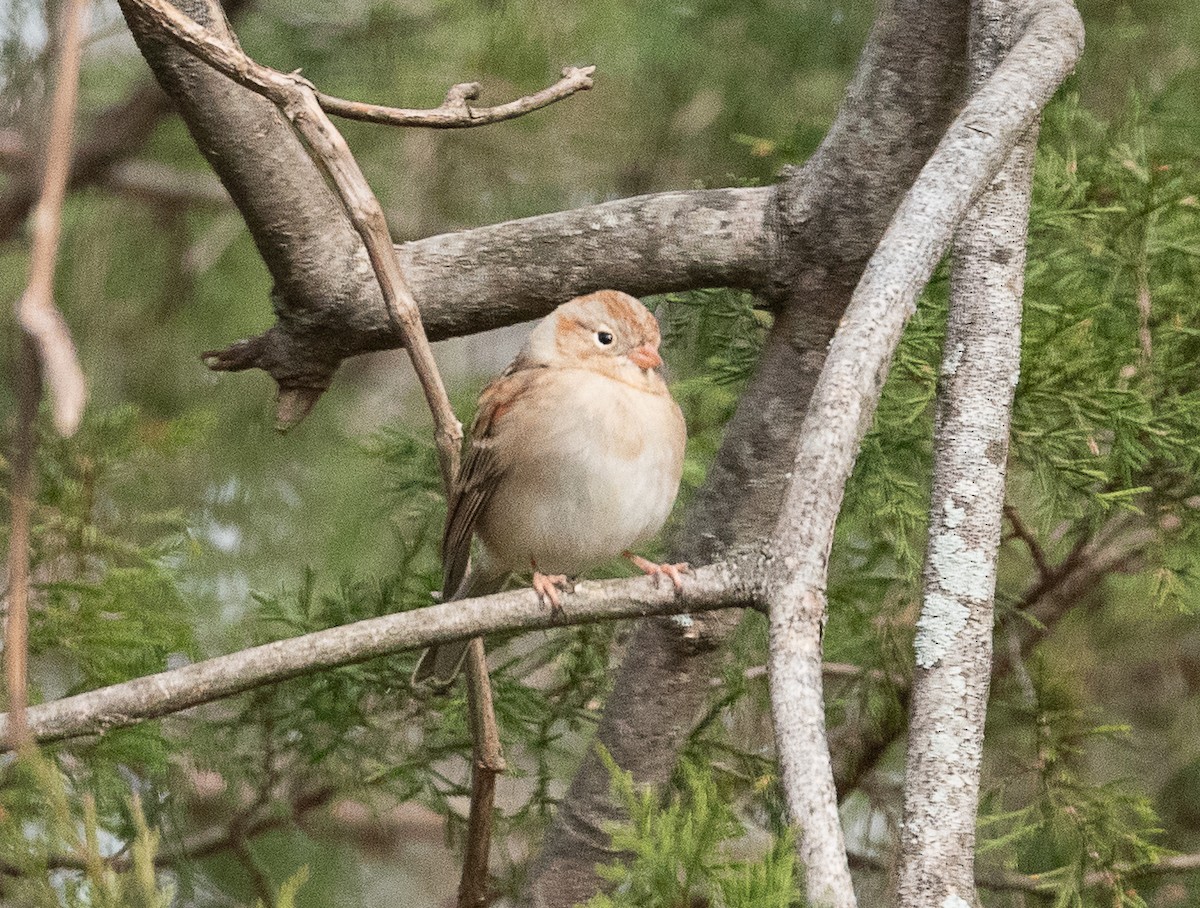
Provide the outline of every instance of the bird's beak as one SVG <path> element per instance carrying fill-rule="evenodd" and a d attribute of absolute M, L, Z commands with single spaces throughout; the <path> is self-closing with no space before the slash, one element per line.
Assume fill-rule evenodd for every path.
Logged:
<path fill-rule="evenodd" d="M 628 357 L 634 364 L 643 369 L 651 369 L 659 367 L 663 364 L 663 360 L 654 346 L 647 342 L 637 347 L 628 353 Z"/>

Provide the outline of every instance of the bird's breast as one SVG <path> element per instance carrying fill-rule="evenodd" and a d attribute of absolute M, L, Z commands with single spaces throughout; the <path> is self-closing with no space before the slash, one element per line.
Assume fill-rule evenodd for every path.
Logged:
<path fill-rule="evenodd" d="M 489 560 L 509 571 L 527 570 L 533 561 L 542 572 L 578 574 L 654 537 L 665 521 L 676 497 L 682 469 L 685 430 L 679 409 L 667 394 L 652 394 L 625 384 L 583 373 L 545 392 L 546 406 L 511 413 L 512 424 L 504 426 L 505 457 L 509 464 L 477 528 Z"/>

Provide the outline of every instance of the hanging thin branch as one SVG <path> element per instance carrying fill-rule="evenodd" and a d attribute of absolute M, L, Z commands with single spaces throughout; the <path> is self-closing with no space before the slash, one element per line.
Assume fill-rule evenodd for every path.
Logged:
<path fill-rule="evenodd" d="M 45 147 L 42 191 L 33 216 L 28 284 L 15 309 L 23 334 L 18 361 L 18 410 L 12 462 L 12 482 L 8 563 L 9 587 L 5 633 L 5 674 L 12 718 L 5 739 L 14 747 L 26 742 L 28 615 L 30 584 L 30 525 L 34 490 L 35 420 L 44 385 L 50 390 L 55 426 L 64 437 L 73 434 L 79 425 L 86 397 L 86 384 L 67 325 L 54 303 L 54 279 L 61 228 L 61 215 L 68 174 L 79 77 L 81 40 L 87 0 L 69 0 L 61 8 L 56 80 Z"/>
<path fill-rule="evenodd" d="M 465 673 L 473 744 L 472 765 L 472 788 L 466 846 L 457 903 L 458 908 L 477 908 L 489 902 L 489 880 L 488 871 L 496 777 L 506 769 L 494 713 L 491 688 L 482 638 L 476 637 L 470 643 Z"/>

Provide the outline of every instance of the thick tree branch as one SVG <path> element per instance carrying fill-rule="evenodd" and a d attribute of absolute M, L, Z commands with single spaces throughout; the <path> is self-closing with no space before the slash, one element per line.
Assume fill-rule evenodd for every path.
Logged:
<path fill-rule="evenodd" d="M 757 587 L 758 564 L 752 561 L 733 561 L 697 569 L 680 596 L 668 585 L 660 588 L 649 578 L 582 583 L 564 597 L 564 615 L 553 614 L 541 604 L 533 590 L 523 589 L 474 599 L 434 605 L 270 643 L 135 680 L 31 707 L 27 712 L 31 737 L 41 742 L 94 734 L 163 716 L 289 678 L 435 644 L 515 630 L 534 630 L 606 620 L 760 605 Z M 9 715 L 0 715 L 0 740 L 9 735 Z"/>
<path fill-rule="evenodd" d="M 558 82 L 533 94 L 494 107 L 473 107 L 466 102 L 478 98 L 481 92 L 480 83 L 462 83 L 451 87 L 442 105 L 432 110 L 403 109 L 341 99 L 317 92 L 317 100 L 326 112 L 340 117 L 393 126 L 443 129 L 466 128 L 487 125 L 516 118 L 545 107 L 581 91 L 591 90 L 595 66 L 577 67 L 569 66 L 564 68 Z"/>
<path fill-rule="evenodd" d="M 1004 508 L 1005 476 L 1012 403 L 1019 370 L 1025 249 L 1037 126 L 1028 129 L 993 182 L 958 230 L 954 244 L 950 305 L 936 408 L 932 502 L 922 608 L 917 630 L 898 883 L 899 904 L 907 908 L 975 903 L 975 831 L 986 709 L 992 666 L 993 605 Z M 972 71 L 977 86 L 990 76 L 1010 45 L 1016 8 L 1002 0 L 977 0 L 972 9 Z"/>
<path fill-rule="evenodd" d="M 755 284 L 726 280 L 727 285 L 756 288 L 781 305 L 756 372 L 726 430 L 723 445 L 673 547 L 672 559 L 708 564 L 731 551 L 761 551 L 770 537 L 791 475 L 797 434 L 834 330 L 860 273 L 904 194 L 958 108 L 966 44 L 966 0 L 898 0 L 883 5 L 850 93 L 819 152 L 802 168 L 789 170 L 765 206 L 765 264 L 750 275 Z M 741 614 L 719 613 L 643 622 L 630 643 L 596 737 L 638 783 L 662 784 L 669 777 L 696 721 L 708 709 L 712 682 L 724 657 L 719 645 L 740 621 Z M 612 860 L 608 824 L 621 816 L 610 797 L 610 773 L 590 750 L 558 811 L 530 880 L 529 896 L 538 908 L 567 908 L 590 898 L 600 885 L 595 865 Z M 670 233 L 682 243 L 704 242 L 704 236 Z"/>
<path fill-rule="evenodd" d="M 872 417 L 894 348 L 919 292 L 946 249 L 955 228 L 1073 66 L 1082 48 L 1082 27 L 1076 10 L 1064 3 L 1038 5 L 1009 57 L 974 95 L 949 129 L 909 192 L 872 257 L 835 336 L 801 431 L 792 482 L 776 534 L 779 554 L 767 579 L 771 626 L 772 703 L 785 792 L 792 819 L 804 831 L 798 847 L 807 871 L 810 900 L 848 907 L 855 903 L 836 806 L 836 795 L 825 732 L 820 667 L 827 559 L 845 484 L 851 472 L 859 442 Z"/>
<path fill-rule="evenodd" d="M 300 133 L 323 171 L 329 175 L 347 214 L 365 246 L 390 317 L 408 351 L 434 420 L 435 435 L 444 484 L 448 491 L 457 476 L 462 429 L 452 409 L 421 322 L 419 311 L 392 247 L 383 211 L 345 142 L 320 106 L 314 86 L 296 74 L 286 75 L 258 63 L 243 53 L 235 41 L 226 41 L 163 0 L 125 0 L 132 7 L 152 21 L 162 32 L 221 72 L 272 101 Z"/>
<path fill-rule="evenodd" d="M 611 286 L 639 296 L 716 285 L 762 290 L 774 269 L 775 239 L 769 220 L 774 190 L 763 188 L 671 192 L 633 198 L 412 241 L 396 248 L 429 337 L 435 341 L 539 318 L 569 298 Z M 345 284 L 336 295 L 315 299 L 302 308 L 289 298 L 289 306 L 278 308 L 279 322 L 265 333 L 203 355 L 208 366 L 219 371 L 265 369 L 284 390 L 309 390 L 314 401 L 329 384 L 339 363 L 347 356 L 397 346 L 398 340 L 381 302 L 364 291 L 349 298 Z"/>

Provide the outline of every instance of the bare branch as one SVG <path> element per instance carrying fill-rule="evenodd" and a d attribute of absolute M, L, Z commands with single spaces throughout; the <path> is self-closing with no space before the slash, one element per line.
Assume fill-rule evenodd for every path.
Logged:
<path fill-rule="evenodd" d="M 46 143 L 41 196 L 35 211 L 27 288 L 16 304 L 16 315 L 23 332 L 18 365 L 18 423 L 14 439 L 8 566 L 9 585 L 4 644 L 5 675 L 12 721 L 3 738 L 9 747 L 18 748 L 30 738 L 26 721 L 27 691 L 28 619 L 30 591 L 30 526 L 34 492 L 35 420 L 44 384 L 50 387 L 56 429 L 66 437 L 77 429 L 86 399 L 86 385 L 66 323 L 54 302 L 54 280 L 78 86 L 81 40 L 87 0 L 69 0 L 61 9 L 59 24 L 60 35 L 56 79 Z"/>
<path fill-rule="evenodd" d="M 396 248 L 429 336 L 433 341 L 540 318 L 571 297 L 613 286 L 638 296 L 716 285 L 762 290 L 773 271 L 776 242 L 768 219 L 774 190 L 766 188 L 678 191 L 632 198 L 421 239 Z M 395 346 L 398 341 L 381 303 L 362 294 L 352 299 L 331 293 L 302 308 L 280 311 L 280 321 L 265 333 L 203 355 L 208 367 L 217 371 L 266 370 L 285 392 L 300 391 L 307 409 L 314 405 L 344 357 Z"/>
<path fill-rule="evenodd" d="M 767 583 L 771 628 L 772 702 L 786 797 L 792 819 L 804 831 L 798 847 L 807 872 L 810 900 L 846 907 L 855 904 L 836 805 L 837 801 L 825 731 L 820 665 L 827 560 L 845 483 L 852 469 L 860 437 L 870 423 L 894 348 L 919 292 L 946 249 L 955 228 L 1072 67 L 1082 47 L 1082 28 L 1075 8 L 1055 3 L 1037 6 L 1012 53 L 955 120 L 902 203 L 866 269 L 834 339 L 802 429 L 790 488 L 775 535 L 778 556 L 771 560 Z"/>
<path fill-rule="evenodd" d="M 17 422 L 11 459 L 10 524 L 8 560 L 8 581 L 4 641 L 4 668 L 11 719 L 3 738 L 9 748 L 17 749 L 30 739 L 26 718 L 27 696 L 28 615 L 30 592 L 30 528 L 34 490 L 34 458 L 36 447 L 35 421 L 41 396 L 41 386 L 36 348 L 30 338 L 22 337 L 17 364 Z"/>
<path fill-rule="evenodd" d="M 1014 535 L 1024 543 L 1035 563 L 1039 576 L 1045 577 L 1050 574 L 1051 569 L 1044 550 L 1032 530 L 1025 524 L 1016 508 L 1010 505 L 1005 505 L 1004 514 L 1008 519 L 1013 530 Z"/>
<path fill-rule="evenodd" d="M 466 102 L 479 98 L 481 87 L 478 83 L 462 83 L 451 87 L 442 105 L 433 110 L 423 110 L 395 108 L 337 98 L 317 92 L 317 100 L 327 113 L 350 119 L 395 126 L 446 129 L 474 127 L 510 120 L 540 109 L 581 91 L 591 90 L 595 66 L 577 67 L 569 66 L 562 69 L 562 77 L 553 85 L 533 94 L 494 107 L 473 107 Z"/>
<path fill-rule="evenodd" d="M 274 642 L 143 678 L 31 707 L 27 715 L 31 736 L 41 742 L 95 734 L 157 718 L 283 680 L 402 651 L 505 631 L 543 629 L 605 620 L 706 611 L 721 608 L 759 606 L 757 562 L 719 563 L 693 571 L 681 596 L 669 585 L 659 589 L 650 577 L 582 583 L 564 599 L 565 615 L 552 614 L 529 588 L 489 596 L 434 605 Z M 9 716 L 1 715 L 0 740 L 9 735 Z"/>
<path fill-rule="evenodd" d="M 492 693 L 482 638 L 476 638 L 471 641 L 467 654 L 466 677 L 473 746 L 472 769 L 472 788 L 466 846 L 457 903 L 460 908 L 472 908 L 488 904 L 489 890 L 488 871 L 496 777 L 506 769 L 492 701 Z"/>
<path fill-rule="evenodd" d="M 916 656 L 901 835 L 898 897 L 903 908 L 922 908 L 975 902 L 975 830 L 987 699 L 992 668 L 993 603 L 1001 538 L 1010 419 L 1020 360 L 1020 335 L 1026 240 L 1037 124 L 1026 131 L 992 184 L 965 219 L 955 238 L 949 314 L 936 407 L 932 502 L 922 608 L 915 641 Z M 982 0 L 973 4 L 971 63 L 976 86 L 992 74 L 1012 40 L 1014 8 L 1001 0 Z"/>
<path fill-rule="evenodd" d="M 367 250 L 390 316 L 409 353 L 432 415 L 444 484 L 448 490 L 457 472 L 462 429 L 452 409 L 421 322 L 420 313 L 393 250 L 383 211 L 344 140 L 317 103 L 315 87 L 297 74 L 284 75 L 245 56 L 235 42 L 226 42 L 163 0 L 128 0 L 129 4 L 148 17 L 174 41 L 235 81 L 273 101 L 298 131 L 336 187 L 344 208 Z"/>
<path fill-rule="evenodd" d="M 60 22 L 62 36 L 58 56 L 56 81 L 45 148 L 41 197 L 34 211 L 28 285 L 17 305 L 17 318 L 23 330 L 36 344 L 44 382 L 50 392 L 56 429 L 65 437 L 73 434 L 81 420 L 86 396 L 86 384 L 67 325 L 54 303 L 54 277 L 60 237 L 62 208 L 70 165 L 70 156 L 79 77 L 81 36 L 87 4 L 81 0 L 72 0 L 63 7 Z"/>

